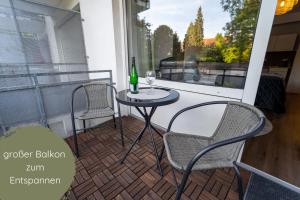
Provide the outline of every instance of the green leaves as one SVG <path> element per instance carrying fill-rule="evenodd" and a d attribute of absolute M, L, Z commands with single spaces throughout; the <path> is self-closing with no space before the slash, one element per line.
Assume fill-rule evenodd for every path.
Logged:
<path fill-rule="evenodd" d="M 229 46 L 230 50 L 224 50 L 224 62 L 245 62 L 249 60 L 256 26 L 257 20 L 258 11 L 260 6 L 260 0 L 221 0 L 221 4 L 224 10 L 229 12 L 231 16 L 232 20 L 226 24 L 224 28 L 225 36 L 228 41 Z"/>
<path fill-rule="evenodd" d="M 191 47 L 202 47 L 203 45 L 203 40 L 204 36 L 203 29 L 203 18 L 202 9 L 203 8 L 199 7 L 195 21 L 196 22 L 191 22 L 187 30 L 184 41 L 184 49 L 187 49 Z"/>

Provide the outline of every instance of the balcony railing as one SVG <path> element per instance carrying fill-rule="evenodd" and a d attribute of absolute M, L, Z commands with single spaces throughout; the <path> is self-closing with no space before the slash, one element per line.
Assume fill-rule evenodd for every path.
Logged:
<path fill-rule="evenodd" d="M 20 74 L 0 74 L 0 125 L 1 127 L 0 134 L 3 134 L 8 129 L 22 124 L 37 123 L 47 126 L 48 118 L 54 118 L 61 115 L 70 114 L 70 106 L 71 94 L 74 88 L 81 84 L 97 81 L 108 83 L 112 83 L 112 70 L 98 70 L 96 71 L 83 71 L 59 72 Z M 76 109 L 81 110 L 84 108 L 85 104 L 84 93 L 78 95 L 81 96 L 76 104 Z"/>

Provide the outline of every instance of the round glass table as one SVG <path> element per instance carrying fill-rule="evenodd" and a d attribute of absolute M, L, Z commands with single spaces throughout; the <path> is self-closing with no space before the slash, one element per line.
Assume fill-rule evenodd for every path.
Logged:
<path fill-rule="evenodd" d="M 134 98 L 135 95 L 130 94 L 130 90 L 123 90 L 119 92 L 116 98 L 118 104 L 121 104 L 135 107 L 144 119 L 145 121 L 145 126 L 140 132 L 135 140 L 131 145 L 123 158 L 122 158 L 121 162 L 122 164 L 135 145 L 143 136 L 147 128 L 151 138 L 151 142 L 154 149 L 157 165 L 162 177 L 163 173 L 160 165 L 160 161 L 163 154 L 158 154 L 157 146 L 154 140 L 154 132 L 158 134 L 161 138 L 163 135 L 151 124 L 151 119 L 156 110 L 160 106 L 165 106 L 174 103 L 178 100 L 180 95 L 177 91 L 165 88 L 154 88 L 152 91 L 148 88 L 140 88 L 140 92 L 147 89 L 149 93 L 144 96 L 145 97 L 143 100 L 143 95 L 136 95 L 138 98 Z M 158 94 L 159 93 L 165 93 L 161 98 L 155 94 L 156 90 Z M 153 96 L 153 99 L 149 98 L 149 94 Z M 149 111 L 145 108 L 150 108 L 150 111 Z M 165 95 L 166 91 L 169 93 Z M 162 90 L 161 92 L 158 90 Z"/>

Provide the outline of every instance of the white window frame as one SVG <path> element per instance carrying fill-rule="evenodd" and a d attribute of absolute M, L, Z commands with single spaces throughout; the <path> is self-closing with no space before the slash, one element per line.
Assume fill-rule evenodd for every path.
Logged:
<path fill-rule="evenodd" d="M 203 85 L 163 80 L 156 80 L 154 85 L 160 87 L 166 87 L 178 90 L 188 91 L 189 92 L 229 98 L 236 99 L 246 102 L 250 104 L 254 104 L 255 99 L 259 82 L 264 60 L 265 55 L 274 17 L 275 10 L 277 2 L 276 0 L 262 0 L 254 39 L 252 52 L 251 55 L 244 89 L 238 89 Z M 126 15 L 126 11 L 125 0 L 122 0 L 123 13 L 124 33 L 126 58 L 125 59 L 127 75 L 128 75 L 128 41 L 127 36 Z M 142 86 L 146 84 L 145 78 L 139 77 L 139 81 Z"/>

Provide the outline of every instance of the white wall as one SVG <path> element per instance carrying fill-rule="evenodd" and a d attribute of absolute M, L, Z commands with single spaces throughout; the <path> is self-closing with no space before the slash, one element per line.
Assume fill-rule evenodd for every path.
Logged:
<path fill-rule="evenodd" d="M 110 0 L 81 0 L 80 3 L 80 7 L 81 13 L 83 20 L 83 28 L 86 48 L 86 52 L 88 57 L 88 64 L 90 70 L 112 70 L 113 74 L 113 81 L 115 82 L 118 89 L 124 89 L 125 80 L 126 78 L 124 73 L 126 73 L 124 59 L 125 55 L 124 44 L 124 36 L 121 31 L 123 22 L 122 21 L 123 17 L 121 11 L 120 5 L 120 1 L 115 1 L 114 3 Z"/>
<path fill-rule="evenodd" d="M 113 72 L 114 82 L 117 78 L 116 74 L 116 51 L 115 47 L 114 26 L 113 21 L 112 0 L 81 0 L 80 3 L 81 15 L 83 19 L 83 29 L 85 40 L 86 51 L 88 59 L 89 70 L 106 70 L 110 69 L 114 71 Z"/>
<path fill-rule="evenodd" d="M 116 88 L 119 90 L 125 89 L 127 84 L 127 67 L 125 55 L 126 50 L 125 46 L 124 23 L 122 1 L 102 0 L 80 0 L 80 7 L 81 13 L 83 20 L 83 28 L 86 50 L 88 61 L 89 70 L 112 70 L 113 82 L 116 83 Z M 123 114 L 127 114 L 127 108 L 121 110 Z M 94 75 L 91 75 L 91 78 L 99 78 Z"/>

